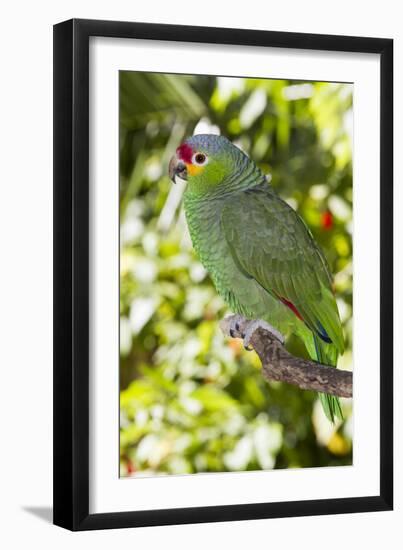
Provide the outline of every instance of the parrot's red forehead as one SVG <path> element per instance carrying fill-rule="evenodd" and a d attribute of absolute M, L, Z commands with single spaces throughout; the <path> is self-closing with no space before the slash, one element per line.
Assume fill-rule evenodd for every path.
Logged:
<path fill-rule="evenodd" d="M 178 158 L 186 163 L 190 164 L 192 162 L 193 150 L 188 144 L 184 143 L 178 147 L 176 151 Z"/>

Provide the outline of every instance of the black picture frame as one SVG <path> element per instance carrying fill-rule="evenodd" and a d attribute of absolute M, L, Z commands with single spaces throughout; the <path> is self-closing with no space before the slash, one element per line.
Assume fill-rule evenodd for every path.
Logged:
<path fill-rule="evenodd" d="M 223 521 L 391 510 L 393 503 L 393 244 L 393 39 L 370 38 L 232 29 L 73 19 L 54 26 L 54 523 L 70 530 L 83 530 Z M 380 54 L 381 62 L 380 86 L 381 108 L 380 136 L 381 290 L 380 334 L 381 344 L 380 410 L 381 416 L 380 447 L 380 493 L 373 496 L 319 500 L 248 504 L 94 514 L 89 513 L 89 209 L 89 39 L 94 36 L 203 43 L 369 53 Z"/>

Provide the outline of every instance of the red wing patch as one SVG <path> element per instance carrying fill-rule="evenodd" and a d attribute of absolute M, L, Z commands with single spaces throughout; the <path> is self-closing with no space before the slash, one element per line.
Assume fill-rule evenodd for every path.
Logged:
<path fill-rule="evenodd" d="M 286 299 L 282 297 L 280 297 L 281 302 L 294 312 L 293 313 L 299 318 L 299 319 L 303 321 L 303 319 L 301 315 L 295 306 L 291 302 Z"/>

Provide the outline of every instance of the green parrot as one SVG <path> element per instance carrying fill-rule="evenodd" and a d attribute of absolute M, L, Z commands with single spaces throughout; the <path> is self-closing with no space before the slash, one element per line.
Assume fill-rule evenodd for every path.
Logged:
<path fill-rule="evenodd" d="M 193 246 L 201 262 L 209 273 L 217 291 L 234 313 L 271 325 L 275 330 L 282 334 L 293 332 L 302 339 L 311 358 L 323 364 L 336 366 L 338 355 L 344 352 L 344 339 L 338 311 L 332 288 L 330 271 L 324 256 L 303 220 L 290 206 L 277 195 L 258 166 L 244 153 L 223 136 L 202 134 L 187 138 L 178 148 L 169 165 L 170 178 L 175 182 L 176 176 L 188 181 L 184 195 L 184 208 Z M 336 417 L 342 418 L 342 412 L 338 398 L 327 394 L 319 394 L 326 415 L 332 423 Z M 243 344 L 248 345 L 246 335 Z"/>

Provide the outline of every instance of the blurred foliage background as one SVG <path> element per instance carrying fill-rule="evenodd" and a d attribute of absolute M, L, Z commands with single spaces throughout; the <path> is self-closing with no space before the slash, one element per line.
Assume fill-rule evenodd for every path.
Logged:
<path fill-rule="evenodd" d="M 302 215 L 325 253 L 332 269 L 337 299 L 346 337 L 346 353 L 339 361 L 339 368 L 351 369 L 352 349 L 352 86 L 347 84 L 120 72 L 120 218 L 121 222 L 120 289 L 120 451 L 122 476 L 347 465 L 352 463 L 352 431 L 351 402 L 343 400 L 345 420 L 333 427 L 325 418 L 315 394 L 281 383 L 267 383 L 261 376 L 260 363 L 255 353 L 244 351 L 240 340 L 224 340 L 217 323 L 228 311 L 192 250 L 181 205 L 184 184 L 172 185 L 167 175 L 168 162 L 181 140 L 194 133 L 222 133 L 248 153 L 262 168 L 279 194 Z M 306 355 L 303 345 L 290 335 L 286 346 L 295 354 Z"/>

